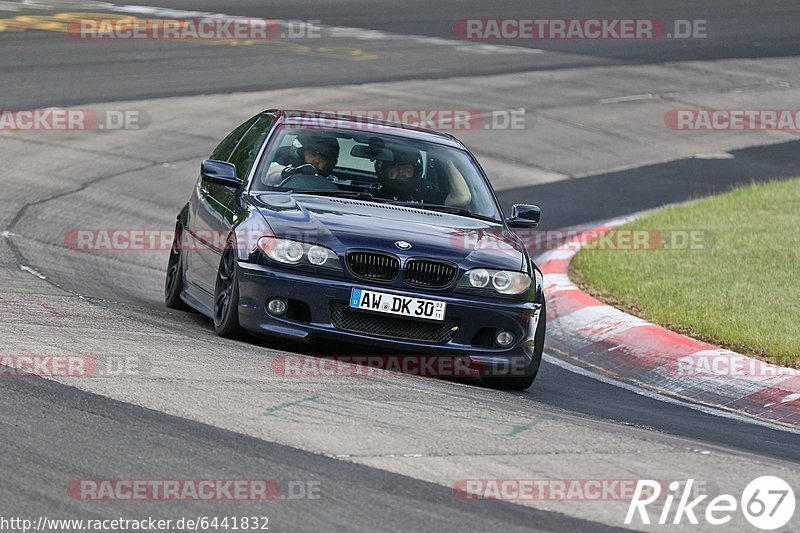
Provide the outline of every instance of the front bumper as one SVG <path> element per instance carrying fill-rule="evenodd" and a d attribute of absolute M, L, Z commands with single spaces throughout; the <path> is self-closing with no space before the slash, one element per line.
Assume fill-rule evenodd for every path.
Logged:
<path fill-rule="evenodd" d="M 383 286 L 361 281 L 324 277 L 311 273 L 239 261 L 239 320 L 242 327 L 252 332 L 266 334 L 303 342 L 318 338 L 358 344 L 385 350 L 436 355 L 468 356 L 475 366 L 527 366 L 536 352 L 534 342 L 542 304 L 528 301 L 477 298 L 469 294 L 427 292 Z M 447 302 L 446 321 L 448 326 L 454 325 L 457 329 L 444 340 L 435 341 L 403 338 L 337 327 L 342 325 L 341 315 L 337 318 L 332 315 L 348 305 L 352 287 Z M 267 301 L 276 297 L 304 304 L 308 311 L 293 319 L 271 315 L 266 308 Z M 514 333 L 516 341 L 512 346 L 504 349 L 494 345 L 491 331 L 506 330 Z M 399 320 L 406 324 L 416 322 L 412 319 L 390 317 L 386 320 Z"/>

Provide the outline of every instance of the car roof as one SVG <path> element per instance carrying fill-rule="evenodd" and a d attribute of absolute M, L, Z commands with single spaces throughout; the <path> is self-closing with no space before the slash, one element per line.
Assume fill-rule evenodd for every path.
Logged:
<path fill-rule="evenodd" d="M 356 116 L 333 112 L 298 110 L 282 110 L 270 109 L 261 114 L 273 114 L 276 118 L 276 125 L 295 126 L 300 127 L 307 126 L 322 127 L 340 130 L 369 131 L 402 137 L 414 140 L 431 142 L 464 150 L 465 146 L 455 137 L 447 133 L 400 123 L 372 119 L 365 116 Z"/>

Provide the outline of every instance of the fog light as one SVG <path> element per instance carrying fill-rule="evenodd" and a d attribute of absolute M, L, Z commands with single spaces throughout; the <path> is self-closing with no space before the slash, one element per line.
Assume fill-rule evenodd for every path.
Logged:
<path fill-rule="evenodd" d="M 514 342 L 515 338 L 514 334 L 509 331 L 501 330 L 496 334 L 495 342 L 501 347 L 507 347 L 511 346 Z"/>
<path fill-rule="evenodd" d="M 286 313 L 288 305 L 286 301 L 281 299 L 273 299 L 268 302 L 267 308 L 270 314 L 275 315 L 282 315 Z"/>

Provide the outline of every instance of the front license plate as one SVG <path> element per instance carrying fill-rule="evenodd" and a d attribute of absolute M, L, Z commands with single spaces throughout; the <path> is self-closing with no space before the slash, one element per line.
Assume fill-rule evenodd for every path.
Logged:
<path fill-rule="evenodd" d="M 401 296 L 361 289 L 353 287 L 349 304 L 350 308 L 422 319 L 440 321 L 444 320 L 447 302 Z"/>

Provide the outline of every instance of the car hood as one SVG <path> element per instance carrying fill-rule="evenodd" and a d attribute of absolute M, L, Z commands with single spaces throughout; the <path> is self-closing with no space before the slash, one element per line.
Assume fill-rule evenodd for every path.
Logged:
<path fill-rule="evenodd" d="M 478 267 L 517 270 L 527 270 L 524 249 L 516 235 L 502 225 L 451 214 L 351 199 L 319 196 L 265 193 L 251 196 L 249 201 L 263 215 L 276 237 L 298 240 L 327 246 L 343 256 L 347 249 L 369 249 L 386 251 L 401 257 L 427 257 L 453 262 L 466 269 Z M 401 240 L 411 244 L 411 249 L 403 250 L 395 244 Z"/>

